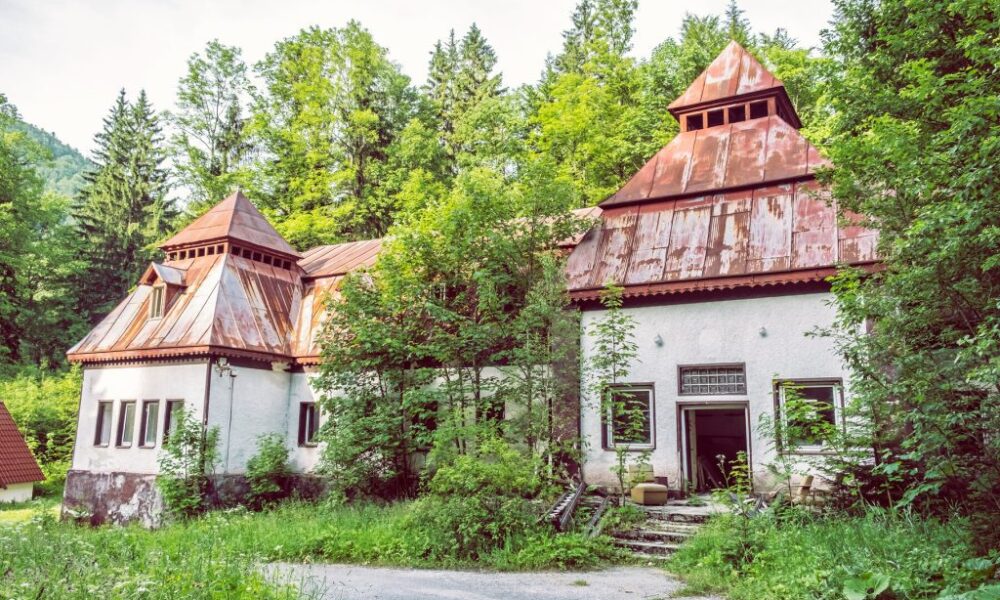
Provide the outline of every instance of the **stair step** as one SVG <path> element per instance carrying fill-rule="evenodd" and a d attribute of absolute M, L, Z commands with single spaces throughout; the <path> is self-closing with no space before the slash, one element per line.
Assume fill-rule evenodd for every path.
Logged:
<path fill-rule="evenodd" d="M 642 552 L 635 552 L 635 551 L 630 554 L 637 560 L 656 563 L 661 562 L 667 561 L 670 555 L 664 554 L 650 554 Z"/>
<path fill-rule="evenodd" d="M 675 543 L 652 542 L 628 539 L 615 538 L 615 544 L 632 550 L 649 554 L 657 554 L 661 555 L 670 554 L 677 550 L 680 546 Z"/>
<path fill-rule="evenodd" d="M 648 529 L 640 529 L 617 533 L 616 532 L 615 537 L 620 539 L 637 540 L 643 540 L 667 542 L 684 542 L 694 534 L 691 532 L 667 531 Z"/>

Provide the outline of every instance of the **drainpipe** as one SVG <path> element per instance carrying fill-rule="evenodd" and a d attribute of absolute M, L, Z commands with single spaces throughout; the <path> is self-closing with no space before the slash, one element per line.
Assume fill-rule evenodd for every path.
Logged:
<path fill-rule="evenodd" d="M 224 468 L 224 474 L 229 474 L 229 464 L 231 444 L 231 435 L 233 415 L 235 379 L 237 375 L 231 367 L 227 370 L 230 377 L 230 390 L 226 445 L 226 452 Z"/>

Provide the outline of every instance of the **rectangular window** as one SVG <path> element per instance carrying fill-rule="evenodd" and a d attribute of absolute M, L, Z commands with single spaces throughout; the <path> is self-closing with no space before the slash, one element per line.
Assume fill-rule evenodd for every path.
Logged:
<path fill-rule="evenodd" d="M 768 116 L 769 112 L 767 101 L 758 101 L 749 104 L 750 112 L 750 118 L 755 119 Z"/>
<path fill-rule="evenodd" d="M 745 105 L 738 105 L 740 106 L 728 107 L 728 119 L 729 123 L 741 122 L 746 120 L 746 109 Z"/>
<path fill-rule="evenodd" d="M 169 439 L 171 428 L 175 421 L 180 418 L 183 410 L 184 400 L 166 400 L 163 434 L 163 442 L 166 443 Z"/>
<path fill-rule="evenodd" d="M 155 319 L 163 317 L 164 303 L 164 294 L 165 290 L 164 286 L 154 286 L 152 290 L 150 308 L 150 318 Z"/>
<path fill-rule="evenodd" d="M 133 441 L 136 401 L 122 401 L 120 405 L 118 426 L 116 440 L 116 446 L 121 447 L 130 447 Z"/>
<path fill-rule="evenodd" d="M 159 410 L 159 402 L 156 400 L 147 400 L 143 402 L 141 419 L 140 424 L 140 434 L 139 445 L 142 447 L 152 447 L 156 445 L 157 430 Z"/>
<path fill-rule="evenodd" d="M 715 110 L 707 112 L 707 119 L 708 127 L 712 127 L 717 126 L 724 124 L 724 110 L 720 109 L 719 110 Z"/>
<path fill-rule="evenodd" d="M 785 439 L 781 441 L 783 446 L 793 450 L 821 450 L 824 444 L 824 438 L 832 433 L 831 428 L 836 428 L 838 423 L 838 407 L 842 406 L 842 388 L 838 379 L 828 381 L 781 381 L 778 387 L 780 407 L 780 415 Z"/>
<path fill-rule="evenodd" d="M 602 419 L 602 446 L 607 450 L 623 444 L 631 449 L 650 449 L 654 447 L 654 402 L 652 386 L 617 386 L 612 389 L 610 398 Z"/>
<path fill-rule="evenodd" d="M 300 403 L 299 425 L 298 432 L 298 444 L 301 446 L 312 446 L 316 444 L 316 434 L 318 430 L 318 413 L 316 403 Z"/>
<path fill-rule="evenodd" d="M 97 446 L 109 446 L 113 421 L 112 419 L 113 403 L 110 401 L 99 401 L 98 408 L 94 444 Z"/>
<path fill-rule="evenodd" d="M 745 365 L 713 365 L 683 366 L 679 367 L 679 395 L 703 395 L 707 396 L 726 395 L 746 395 Z"/>
<path fill-rule="evenodd" d="M 703 117 L 700 113 L 695 115 L 690 115 L 686 117 L 687 131 L 699 130 L 703 128 Z"/>

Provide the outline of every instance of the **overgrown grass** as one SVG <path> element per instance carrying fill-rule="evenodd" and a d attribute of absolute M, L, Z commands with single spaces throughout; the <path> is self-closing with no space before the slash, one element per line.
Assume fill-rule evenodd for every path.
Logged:
<path fill-rule="evenodd" d="M 0 504 L 0 525 L 26 522 L 43 513 L 50 513 L 54 517 L 58 517 L 60 508 L 60 503 L 58 499 L 50 497 L 39 497 L 26 502 L 12 503 L 4 503 Z"/>
<path fill-rule="evenodd" d="M 814 517 L 803 515 L 782 520 L 767 516 L 755 518 L 751 530 L 752 562 L 739 568 L 733 562 L 735 539 L 733 517 L 727 515 L 714 518 L 668 562 L 668 569 L 685 579 L 690 593 L 723 592 L 732 600 L 773 599 L 843 599 L 859 587 L 859 583 L 887 577 L 890 585 L 881 595 L 857 596 L 863 598 L 936 598 L 965 591 L 985 582 L 995 568 L 991 559 L 974 558 L 970 535 L 961 521 L 945 523 L 908 514 L 873 510 L 860 517 Z"/>
<path fill-rule="evenodd" d="M 428 529 L 412 528 L 412 503 L 331 507 L 320 504 L 288 503 L 268 512 L 253 513 L 242 510 L 213 513 L 189 522 L 173 524 L 152 532 L 138 527 L 88 527 L 56 522 L 50 504 L 38 503 L 17 509 L 36 513 L 32 520 L 0 524 L 0 575 L 0 597 L 8 599 L 178 598 L 299 598 L 295 588 L 267 582 L 257 567 L 268 561 L 316 561 L 420 567 L 490 568 L 500 570 L 525 570 L 596 567 L 619 556 L 607 540 L 544 533 L 543 527 L 509 539 L 505 545 L 473 560 L 450 559 L 426 552 L 428 548 L 445 546 L 449 541 L 426 539 Z"/>

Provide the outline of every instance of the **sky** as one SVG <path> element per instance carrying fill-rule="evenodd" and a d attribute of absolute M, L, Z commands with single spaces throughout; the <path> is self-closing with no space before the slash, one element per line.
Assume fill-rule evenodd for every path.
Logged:
<path fill-rule="evenodd" d="M 417 84 L 424 81 L 430 49 L 453 28 L 459 36 L 475 21 L 494 48 L 507 87 L 537 81 L 547 54 L 557 52 L 577 0 L 285 0 L 279 1 L 251 0 L 0 0 L 0 91 L 17 107 L 25 120 L 54 133 L 65 142 L 88 154 L 93 147 L 93 138 L 119 90 L 124 87 L 131 98 L 145 88 L 156 109 L 171 109 L 178 79 L 186 72 L 186 59 L 213 38 L 241 48 L 249 65 L 261 59 L 279 41 L 310 25 L 337 27 L 352 19 L 359 20 Z M 834 13 L 830 0 L 742 0 L 740 6 L 756 31 L 772 32 L 782 26 L 805 47 L 819 46 L 821 32 Z M 640 0 L 632 55 L 643 57 L 666 38 L 676 36 L 685 13 L 722 14 L 728 0 Z"/>

